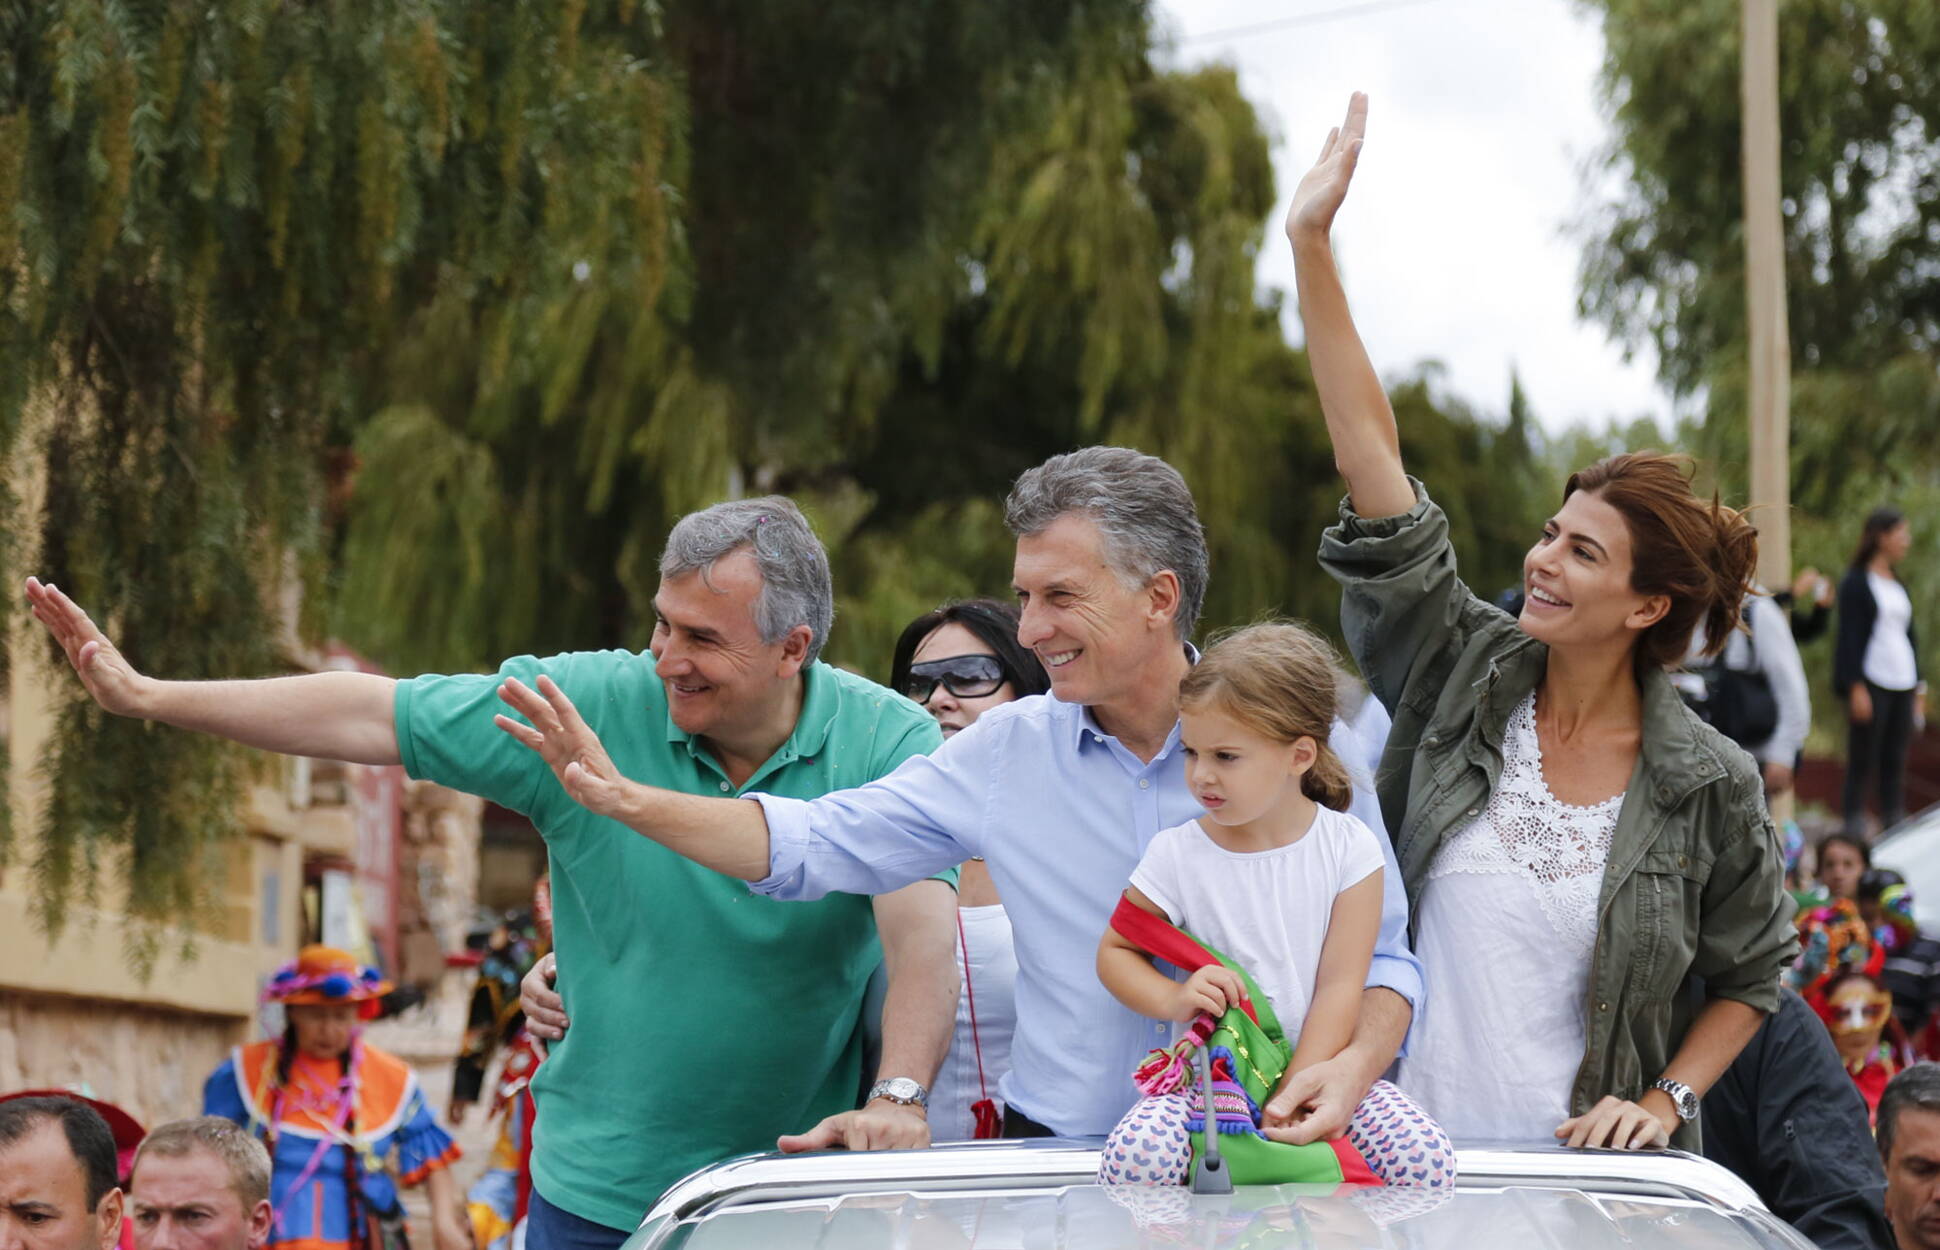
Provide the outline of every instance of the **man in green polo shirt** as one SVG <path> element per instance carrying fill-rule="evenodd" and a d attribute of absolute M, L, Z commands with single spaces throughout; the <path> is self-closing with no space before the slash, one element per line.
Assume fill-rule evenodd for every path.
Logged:
<path fill-rule="evenodd" d="M 163 682 L 136 674 L 85 614 L 57 589 L 29 580 L 28 599 L 104 709 L 225 736 L 262 749 L 371 764 L 402 763 L 409 774 L 479 794 L 531 818 L 549 845 L 562 996 L 574 1024 L 534 1080 L 537 1113 L 528 1242 L 535 1248 L 618 1246 L 646 1207 L 679 1176 L 732 1154 L 773 1147 L 776 1138 L 853 1107 L 860 1084 L 861 999 L 873 967 L 885 961 L 891 978 L 878 1083 L 902 1077 L 927 1086 L 948 1044 L 955 1006 L 951 886 L 933 879 L 876 900 L 837 895 L 811 905 L 773 902 L 588 812 L 564 795 L 543 762 L 494 727 L 502 681 L 557 682 L 597 727 L 619 768 L 633 778 L 692 793 L 735 795 L 751 789 L 806 798 L 865 783 L 941 742 L 932 717 L 885 689 L 817 661 L 833 612 L 827 559 L 804 518 L 785 498 L 723 503 L 680 521 L 664 551 L 651 655 L 612 651 L 509 659 L 495 675 L 429 676 L 403 681 L 356 673 L 326 673 L 248 682 Z M 929 1140 L 920 1106 L 906 1105 L 898 1095 L 872 1099 L 848 1145 L 923 1145 Z"/>

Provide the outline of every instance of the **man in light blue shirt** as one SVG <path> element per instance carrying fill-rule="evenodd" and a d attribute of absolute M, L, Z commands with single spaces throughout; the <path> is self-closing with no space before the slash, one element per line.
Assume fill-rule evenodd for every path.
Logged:
<path fill-rule="evenodd" d="M 1093 966 L 1097 943 L 1141 853 L 1157 832 L 1201 813 L 1187 786 L 1179 740 L 1176 692 L 1195 655 L 1187 641 L 1198 618 L 1208 573 L 1203 533 L 1185 481 L 1165 462 L 1126 449 L 1095 447 L 1056 457 L 1020 477 L 1007 503 L 1006 521 L 1018 538 L 1014 577 L 1023 612 L 1018 638 L 1044 661 L 1053 691 L 992 710 L 931 755 L 912 758 L 875 783 L 806 801 L 754 794 L 754 801 L 706 799 L 647 788 L 622 777 L 562 694 L 547 698 L 513 681 L 501 693 L 531 727 L 501 718 L 502 726 L 545 757 L 574 799 L 717 871 L 751 880 L 757 893 L 810 900 L 833 890 L 870 895 L 911 883 L 971 856 L 984 856 L 1012 921 L 1019 964 L 1013 1067 L 1001 1082 L 1007 1136 L 1105 1134 L 1136 1099 L 1130 1071 L 1171 1029 L 1122 1007 L 1099 983 Z M 1392 853 L 1382 838 L 1387 861 L 1382 924 L 1353 1043 L 1339 1057 L 1299 1073 L 1278 1099 L 1310 1140 L 1342 1131 L 1365 1091 L 1395 1058 L 1422 989 L 1419 966 L 1407 948 L 1405 900 Z M 1374 829 L 1385 828 L 1363 774 L 1351 810 Z M 1367 758 L 1356 741 L 1343 758 Z M 1345 746 L 1353 732 L 1337 722 Z"/>

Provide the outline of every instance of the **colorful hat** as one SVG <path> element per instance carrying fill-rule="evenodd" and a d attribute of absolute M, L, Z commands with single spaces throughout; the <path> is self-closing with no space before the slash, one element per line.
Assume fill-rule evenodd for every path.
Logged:
<path fill-rule="evenodd" d="M 273 974 L 264 990 L 264 999 L 286 1005 L 326 1005 L 359 1004 L 361 1018 L 373 1019 L 378 1011 L 378 1001 L 392 990 L 392 983 L 382 980 L 376 969 L 360 965 L 352 955 L 339 949 L 321 945 L 304 947 L 296 959 Z"/>

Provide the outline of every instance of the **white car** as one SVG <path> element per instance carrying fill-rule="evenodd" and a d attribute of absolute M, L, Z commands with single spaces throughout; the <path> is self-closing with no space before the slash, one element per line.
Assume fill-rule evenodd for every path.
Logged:
<path fill-rule="evenodd" d="M 796 1247 L 859 1250 L 1112 1250 L 1124 1247 L 1193 1246 L 1202 1250 L 1469 1248 L 1605 1250 L 1669 1247 L 1679 1250 L 1810 1250 L 1811 1243 L 1770 1213 L 1743 1182 L 1713 1162 L 1680 1152 L 1584 1151 L 1549 1145 L 1458 1150 L 1458 1183 L 1452 1191 L 1324 1186 L 1256 1186 L 1223 1195 L 1199 1195 L 1180 1188 L 1097 1185 L 1098 1144 L 1084 1141 L 988 1141 L 945 1145 L 922 1151 L 746 1156 L 699 1171 L 671 1188 L 646 1216 L 623 1250 L 792 1250 Z"/>
<path fill-rule="evenodd" d="M 1925 933 L 1940 934 L 1940 805 L 1935 805 L 1899 823 L 1883 834 L 1872 850 L 1871 861 L 1874 867 L 1891 869 L 1901 874 L 1912 893 L 1915 924 Z"/>

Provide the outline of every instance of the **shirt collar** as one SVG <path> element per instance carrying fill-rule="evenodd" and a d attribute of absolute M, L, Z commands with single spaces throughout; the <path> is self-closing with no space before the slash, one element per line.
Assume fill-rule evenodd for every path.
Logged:
<path fill-rule="evenodd" d="M 1071 741 L 1074 748 L 1082 750 L 1089 741 L 1101 746 L 1105 739 L 1113 739 L 1113 735 L 1102 729 L 1088 705 L 1073 705 L 1058 699 L 1054 692 L 1047 695 L 1069 717 Z M 1166 744 L 1155 759 L 1164 757 L 1175 744 L 1180 729 L 1176 718 Z M 1182 644 L 1189 664 L 1196 665 L 1202 654 L 1190 641 Z"/>

